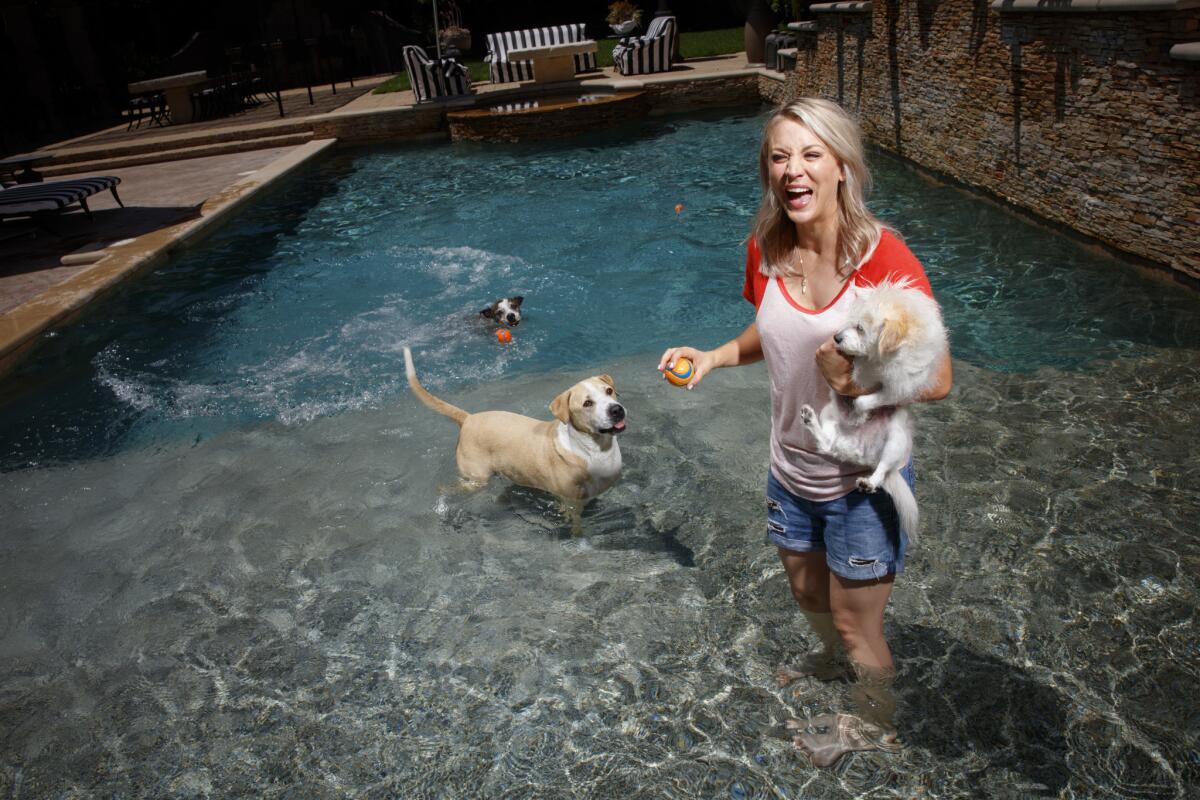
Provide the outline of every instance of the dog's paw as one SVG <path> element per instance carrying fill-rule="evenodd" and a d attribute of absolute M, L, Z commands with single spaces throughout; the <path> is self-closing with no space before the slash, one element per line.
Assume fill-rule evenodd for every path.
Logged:
<path fill-rule="evenodd" d="M 816 412 L 811 406 L 806 404 L 799 411 L 800 420 L 805 425 L 811 427 L 815 427 L 817 418 Z"/>
<path fill-rule="evenodd" d="M 856 483 L 858 490 L 864 493 L 871 494 L 876 492 L 878 488 L 868 477 L 860 477 Z"/>

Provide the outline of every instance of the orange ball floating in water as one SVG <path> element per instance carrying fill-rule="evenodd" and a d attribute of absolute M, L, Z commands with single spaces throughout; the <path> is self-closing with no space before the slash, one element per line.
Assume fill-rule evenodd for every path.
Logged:
<path fill-rule="evenodd" d="M 496 338 L 501 343 L 508 343 L 512 341 L 512 333 L 507 329 L 501 328 L 496 331 Z"/>
<path fill-rule="evenodd" d="M 676 386 L 682 387 L 687 385 L 694 375 L 694 369 L 690 360 L 684 357 L 678 357 L 670 368 L 666 369 L 663 374 L 667 381 Z"/>
<path fill-rule="evenodd" d="M 681 213 L 684 208 L 684 204 L 682 203 L 677 203 L 674 208 L 674 209 L 677 214 Z"/>

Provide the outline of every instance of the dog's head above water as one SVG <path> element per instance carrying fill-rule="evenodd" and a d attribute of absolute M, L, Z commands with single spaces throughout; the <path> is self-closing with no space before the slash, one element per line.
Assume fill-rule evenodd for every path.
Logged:
<path fill-rule="evenodd" d="M 523 296 L 514 296 L 500 299 L 478 312 L 482 318 L 491 320 L 502 325 L 511 326 L 519 325 L 521 318 L 520 308 L 523 301 Z"/>
<path fill-rule="evenodd" d="M 903 348 L 928 348 L 945 338 L 937 303 L 923 292 L 903 282 L 881 282 L 878 286 L 861 289 L 849 310 L 847 324 L 833 336 L 837 349 L 847 357 L 875 360 L 887 359 Z"/>
<path fill-rule="evenodd" d="M 589 434 L 618 434 L 626 428 L 626 411 L 618 401 L 614 382 L 609 375 L 598 375 L 579 382 L 555 398 L 549 407 L 555 418 L 582 432 Z"/>

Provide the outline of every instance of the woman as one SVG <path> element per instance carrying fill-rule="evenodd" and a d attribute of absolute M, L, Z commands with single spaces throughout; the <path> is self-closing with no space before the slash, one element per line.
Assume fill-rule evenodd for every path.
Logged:
<path fill-rule="evenodd" d="M 855 490 L 855 479 L 869 470 L 859 465 L 838 463 L 820 454 L 798 415 L 805 403 L 819 411 L 830 400 L 829 386 L 843 396 L 860 396 L 873 388 L 853 385 L 850 361 L 836 350 L 831 336 L 842 326 L 856 287 L 873 285 L 886 278 L 907 278 L 919 289 L 932 294 L 922 267 L 905 245 L 865 208 L 864 196 L 869 180 L 858 126 L 836 103 L 808 97 L 777 110 L 764 129 L 758 166 L 764 194 L 748 240 L 744 297 L 757 307 L 755 321 L 734 339 L 709 352 L 685 346 L 666 349 L 657 368 L 661 371 L 683 355 L 692 361 L 695 372 L 687 388 L 693 389 L 711 370 L 766 360 L 771 385 L 772 421 L 768 483 L 768 540 L 777 547 L 794 596 L 823 646 L 801 666 L 779 670 L 780 686 L 798 677 L 836 678 L 844 673 L 835 656 L 840 642 L 856 682 L 853 694 L 860 716 L 838 715 L 820 721 L 829 732 L 797 736 L 797 742 L 819 765 L 831 764 L 847 751 L 859 749 L 895 750 L 893 682 L 896 670 L 883 631 L 883 616 L 896 574 L 902 572 L 907 538 L 898 525 L 890 498 L 884 493 L 867 495 Z M 953 382 L 948 352 L 923 400 L 942 399 Z M 904 476 L 912 484 L 911 463 Z"/>

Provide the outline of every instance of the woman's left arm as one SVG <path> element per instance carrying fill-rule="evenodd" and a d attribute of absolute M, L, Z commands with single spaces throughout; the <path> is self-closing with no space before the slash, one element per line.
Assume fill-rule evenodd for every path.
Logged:
<path fill-rule="evenodd" d="M 953 385 L 953 368 L 948 348 L 936 370 L 936 379 L 917 400 L 922 402 L 942 400 L 948 395 Z"/>
<path fill-rule="evenodd" d="M 834 391 L 843 396 L 856 397 L 877 391 L 879 387 L 861 387 L 856 385 L 852 378 L 853 361 L 839 352 L 831 336 L 817 351 L 816 358 L 820 370 Z M 945 398 L 951 390 L 953 381 L 952 361 L 948 349 L 936 369 L 936 376 L 934 382 L 916 399 L 920 402 L 941 400 Z"/>

